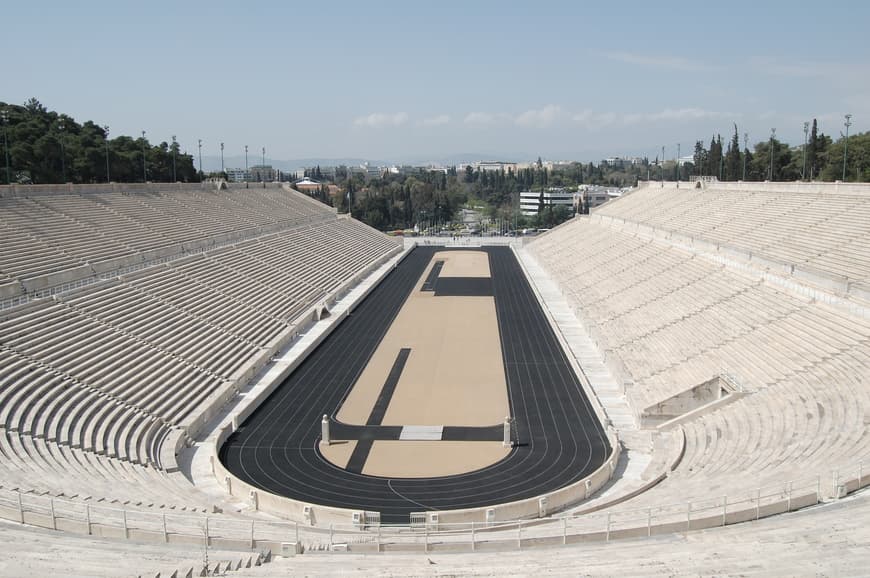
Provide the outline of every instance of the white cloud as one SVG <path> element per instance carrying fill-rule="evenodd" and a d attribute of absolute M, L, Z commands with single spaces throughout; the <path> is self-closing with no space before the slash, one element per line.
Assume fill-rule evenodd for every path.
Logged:
<path fill-rule="evenodd" d="M 522 126 L 541 128 L 550 126 L 561 114 L 561 107 L 551 104 L 539 109 L 534 109 L 528 110 L 518 115 L 515 119 L 516 124 Z"/>
<path fill-rule="evenodd" d="M 597 113 L 593 112 L 592 110 L 586 109 L 574 115 L 571 119 L 578 123 L 579 123 L 590 129 L 599 129 L 612 124 L 617 121 L 617 115 L 611 112 Z"/>
<path fill-rule="evenodd" d="M 490 125 L 502 121 L 506 115 L 499 113 L 475 112 L 471 112 L 464 117 L 464 124 Z"/>
<path fill-rule="evenodd" d="M 698 108 L 681 108 L 679 109 L 665 109 L 661 111 L 653 113 L 637 113 L 625 115 L 623 122 L 626 124 L 634 124 L 644 122 L 678 121 L 696 120 L 710 118 L 720 118 L 723 114 Z"/>
<path fill-rule="evenodd" d="M 611 60 L 629 64 L 655 68 L 676 70 L 683 71 L 693 71 L 710 70 L 715 68 L 702 62 L 678 56 L 657 55 L 625 52 L 606 52 L 602 55 Z"/>
<path fill-rule="evenodd" d="M 443 114 L 434 117 L 423 119 L 420 124 L 424 126 L 439 126 L 447 124 L 451 121 L 449 115 Z"/>
<path fill-rule="evenodd" d="M 514 124 L 520 126 L 542 128 L 549 126 L 562 114 L 561 107 L 554 105 L 547 105 L 539 109 L 531 109 L 517 115 L 513 115 L 505 113 L 495 113 L 475 111 L 467 114 L 462 121 L 466 124 L 478 125 Z"/>
<path fill-rule="evenodd" d="M 368 115 L 356 118 L 353 122 L 357 126 L 369 127 L 376 128 L 388 126 L 399 126 L 404 124 L 409 120 L 409 115 L 404 112 L 399 112 L 395 113 L 372 113 Z"/>
<path fill-rule="evenodd" d="M 571 119 L 591 129 L 599 129 L 617 123 L 625 125 L 635 125 L 647 123 L 692 121 L 704 119 L 729 117 L 729 113 L 722 113 L 691 107 L 686 108 L 674 109 L 669 108 L 657 112 L 647 113 L 625 113 L 603 112 L 597 113 L 588 109 L 574 115 Z M 731 118 L 741 115 L 730 114 Z"/>

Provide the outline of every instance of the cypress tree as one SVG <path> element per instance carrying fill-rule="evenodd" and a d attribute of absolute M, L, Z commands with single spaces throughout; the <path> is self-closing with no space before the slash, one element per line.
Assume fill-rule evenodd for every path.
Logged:
<path fill-rule="evenodd" d="M 725 176 L 726 180 L 740 180 L 742 169 L 741 162 L 739 139 L 737 127 L 735 122 L 733 135 L 729 144 L 726 156 L 726 174 Z"/>
<path fill-rule="evenodd" d="M 811 133 L 807 147 L 807 164 L 809 168 L 809 180 L 813 179 L 817 172 L 817 164 L 819 148 L 818 130 L 817 125 L 817 120 L 813 118 Z"/>

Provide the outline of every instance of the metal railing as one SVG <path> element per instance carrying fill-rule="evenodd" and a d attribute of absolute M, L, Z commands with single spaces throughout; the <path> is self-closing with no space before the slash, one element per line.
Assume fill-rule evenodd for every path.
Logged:
<path fill-rule="evenodd" d="M 0 490 L 0 518 L 44 528 L 109 538 L 171 543 L 196 543 L 228 549 L 272 548 L 274 552 L 286 550 L 289 543 L 308 550 L 408 551 L 506 549 L 641 537 L 703 529 L 734 524 L 792 511 L 817 504 L 828 496 L 836 499 L 869 485 L 870 477 L 863 461 L 830 473 L 830 493 L 821 475 L 758 488 L 752 491 L 671 504 L 656 505 L 631 509 L 611 509 L 579 516 L 568 513 L 549 518 L 488 523 L 484 522 L 438 524 L 429 518 L 412 525 L 386 525 L 362 515 L 356 524 L 332 524 L 327 527 L 311 527 L 303 523 L 246 518 L 232 514 L 198 515 L 152 509 L 125 509 L 90 501 L 78 501 L 5 489 Z"/>

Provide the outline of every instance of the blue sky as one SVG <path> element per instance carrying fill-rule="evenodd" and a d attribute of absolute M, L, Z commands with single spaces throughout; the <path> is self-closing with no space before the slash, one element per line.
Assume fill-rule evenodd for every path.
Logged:
<path fill-rule="evenodd" d="M 802 122 L 818 117 L 822 132 L 838 137 L 845 112 L 854 114 L 852 132 L 865 131 L 870 119 L 870 43 L 866 39 L 870 2 L 618 2 L 410 2 L 296 2 L 104 1 L 58 2 L 9 0 L 2 8 L 4 71 L 0 100 L 21 103 L 33 95 L 49 108 L 111 126 L 112 134 L 138 135 L 144 129 L 152 141 L 169 140 L 174 133 L 184 149 L 193 152 L 200 137 L 204 155 L 218 155 L 218 143 L 224 140 L 228 156 L 266 147 L 268 158 L 341 157 L 420 161 L 467 153 L 492 157 L 596 160 L 608 155 L 656 155 L 666 146 L 666 157 L 674 157 L 678 141 L 685 155 L 699 138 L 708 142 L 716 131 L 729 138 L 733 122 L 755 142 L 767 138 L 773 126 L 780 138 L 795 144 L 803 142 Z"/>

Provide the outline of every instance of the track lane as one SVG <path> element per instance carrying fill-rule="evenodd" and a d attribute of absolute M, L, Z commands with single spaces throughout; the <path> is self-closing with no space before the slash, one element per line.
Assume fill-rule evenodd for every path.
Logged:
<path fill-rule="evenodd" d="M 503 247 L 484 248 L 488 252 L 512 415 L 520 444 L 502 461 L 474 472 L 439 478 L 391 479 L 352 473 L 327 462 L 317 450 L 322 414 L 333 417 L 436 251 L 443 247 L 421 247 L 412 252 L 276 391 L 221 448 L 220 457 L 229 470 L 247 482 L 268 491 L 310 503 L 381 512 L 383 522 L 407 523 L 410 512 L 478 507 L 521 499 L 549 492 L 584 478 L 604 462 L 610 449 L 600 424 L 511 250 Z"/>

